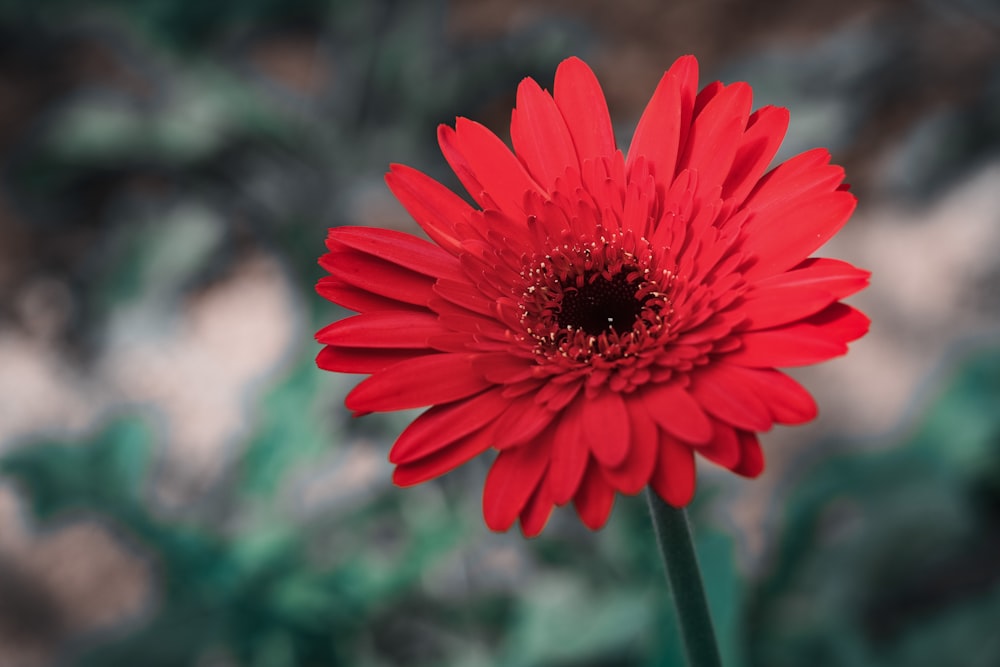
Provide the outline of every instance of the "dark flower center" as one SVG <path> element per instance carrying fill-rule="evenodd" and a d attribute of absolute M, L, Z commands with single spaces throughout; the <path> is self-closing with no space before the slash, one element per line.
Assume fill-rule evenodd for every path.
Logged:
<path fill-rule="evenodd" d="M 601 273 L 593 272 L 584 276 L 583 286 L 565 288 L 556 318 L 559 327 L 580 330 L 592 336 L 597 336 L 610 330 L 623 333 L 631 329 L 645 306 L 646 299 L 636 299 L 638 285 L 629 279 L 629 275 L 625 272 L 618 273 L 609 279 Z"/>
<path fill-rule="evenodd" d="M 674 279 L 672 271 L 657 267 L 651 248 L 645 239 L 622 238 L 598 229 L 599 242 L 582 239 L 576 243 L 565 243 L 545 253 L 523 258 L 524 265 L 518 276 L 525 282 L 514 286 L 516 306 L 520 311 L 520 325 L 535 354 L 546 363 L 560 367 L 582 369 L 596 365 L 604 368 L 632 365 L 644 351 L 657 347 L 670 330 L 671 307 L 669 293 Z"/>

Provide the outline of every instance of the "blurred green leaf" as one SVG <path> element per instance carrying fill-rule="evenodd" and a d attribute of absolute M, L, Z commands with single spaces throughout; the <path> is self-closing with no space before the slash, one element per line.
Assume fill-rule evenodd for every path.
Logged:
<path fill-rule="evenodd" d="M 772 572 L 755 591 L 746 622 L 753 664 L 776 667 L 806 664 L 831 667 L 969 665 L 1000 664 L 1000 643 L 993 639 L 1000 594 L 1000 486 L 995 484 L 1000 438 L 1000 350 L 985 349 L 965 360 L 956 370 L 949 387 L 927 408 L 917 429 L 899 444 L 876 452 L 850 452 L 821 462 L 787 501 L 788 525 Z"/>
<path fill-rule="evenodd" d="M 141 420 L 129 418 L 115 421 L 88 443 L 68 444 L 49 442 L 25 447 L 4 456 L 0 461 L 0 473 L 14 478 L 27 492 L 34 513 L 44 520 L 62 512 L 81 507 L 113 514 L 141 503 L 149 457 L 150 430 Z"/>

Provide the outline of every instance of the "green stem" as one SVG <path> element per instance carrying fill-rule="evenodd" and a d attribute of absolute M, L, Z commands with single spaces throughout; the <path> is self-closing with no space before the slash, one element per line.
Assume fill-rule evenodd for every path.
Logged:
<path fill-rule="evenodd" d="M 651 488 L 646 488 L 646 494 L 657 540 L 677 613 L 688 667 L 721 667 L 721 661 L 696 555 L 692 541 L 686 511 L 672 507 L 662 500 Z"/>

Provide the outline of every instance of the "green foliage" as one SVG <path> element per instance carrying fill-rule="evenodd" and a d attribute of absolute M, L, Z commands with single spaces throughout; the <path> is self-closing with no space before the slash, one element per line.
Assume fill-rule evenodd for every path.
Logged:
<path fill-rule="evenodd" d="M 355 665 L 362 652 L 359 646 L 376 617 L 397 600 L 406 597 L 426 567 L 454 542 L 455 528 L 443 525 L 402 546 L 396 554 L 374 567 L 369 544 L 341 542 L 342 551 L 314 563 L 308 556 L 311 533 L 303 526 L 288 522 L 247 522 L 247 528 L 232 535 L 159 516 L 147 498 L 151 442 L 149 430 L 137 419 L 125 418 L 114 422 L 86 444 L 38 443 L 5 457 L 0 472 L 15 479 L 25 491 L 36 516 L 45 521 L 67 514 L 97 517 L 115 524 L 155 565 L 159 592 L 154 615 L 133 633 L 120 640 L 94 647 L 74 663 L 82 666 L 195 664 L 199 657 L 218 649 L 247 665 Z M 369 525 L 384 524 L 387 512 L 395 513 L 395 508 L 387 507 L 344 519 L 337 531 L 364 533 Z"/>
<path fill-rule="evenodd" d="M 81 505 L 126 521 L 131 518 L 129 513 L 143 503 L 144 478 L 149 461 L 149 430 L 143 422 L 135 419 L 123 419 L 112 424 L 90 444 L 41 443 L 19 450 L 4 457 L 0 463 L 2 472 L 19 480 L 27 487 L 34 514 L 44 520 Z"/>
<path fill-rule="evenodd" d="M 746 636 L 751 648 L 752 664 L 773 667 L 799 665 L 874 667 L 897 665 L 983 665 L 1000 663 L 1000 643 L 993 639 L 1000 599 L 1000 530 L 1000 411 L 1000 351 L 987 349 L 964 361 L 956 371 L 950 387 L 928 407 L 918 427 L 899 442 L 884 443 L 879 451 L 851 451 L 821 462 L 788 499 L 786 529 L 771 573 L 754 592 L 747 616 Z"/>

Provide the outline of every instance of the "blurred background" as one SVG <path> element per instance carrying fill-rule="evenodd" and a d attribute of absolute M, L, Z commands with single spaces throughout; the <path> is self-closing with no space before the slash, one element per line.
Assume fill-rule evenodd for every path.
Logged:
<path fill-rule="evenodd" d="M 788 106 L 793 120 L 780 159 L 821 144 L 844 166 L 861 205 L 846 229 L 823 251 L 874 271 L 872 287 L 852 301 L 872 316 L 872 330 L 844 359 L 794 373 L 818 398 L 822 416 L 813 424 L 764 436 L 768 470 L 750 482 L 703 464 L 691 517 L 727 666 L 1000 666 L 1000 222 L 1000 7 L 994 0 L 630 1 L 240 0 L 0 0 L 0 667 L 499 665 L 513 667 L 681 665 L 678 638 L 642 498 L 619 499 L 606 530 L 592 535 L 564 508 L 539 540 L 488 533 L 479 514 L 485 459 L 416 489 L 393 489 L 385 453 L 412 413 L 351 420 L 341 402 L 358 378 L 316 371 L 313 331 L 344 314 L 312 292 L 327 227 L 356 224 L 417 230 L 381 181 L 389 162 L 404 162 L 457 187 L 435 145 L 435 125 L 469 115 L 505 136 L 516 83 L 527 75 L 550 87 L 557 62 L 573 53 L 587 59 L 604 85 L 623 146 L 662 72 L 682 53 L 699 56 L 703 80 L 750 81 L 756 103 Z"/>

